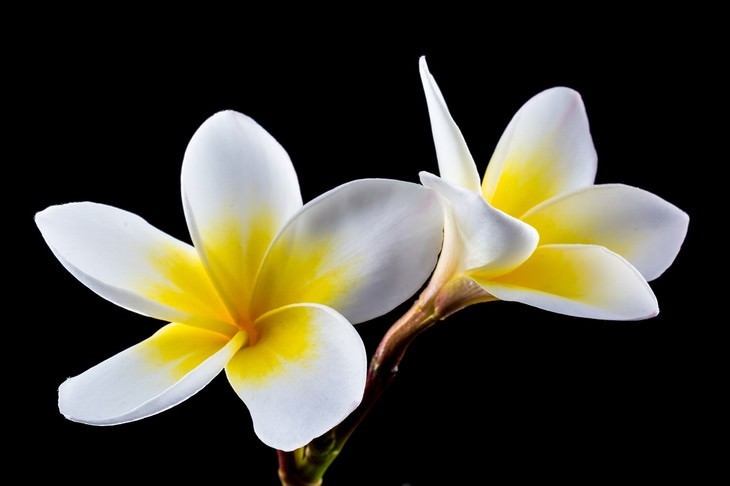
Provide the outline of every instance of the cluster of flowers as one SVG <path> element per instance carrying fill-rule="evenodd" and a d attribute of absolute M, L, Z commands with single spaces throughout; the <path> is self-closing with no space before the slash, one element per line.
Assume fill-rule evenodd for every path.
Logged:
<path fill-rule="evenodd" d="M 642 319 L 657 315 L 658 305 L 648 282 L 662 274 L 676 257 L 687 231 L 688 215 L 654 194 L 621 184 L 594 185 L 597 158 L 580 94 L 568 88 L 552 88 L 538 94 L 519 109 L 500 139 L 482 181 L 461 132 L 450 115 L 439 88 L 421 58 L 421 75 L 428 105 L 440 174 L 420 173 L 422 185 L 385 179 L 354 180 L 303 204 L 293 164 L 280 144 L 250 117 L 231 111 L 217 113 L 204 122 L 190 140 L 182 165 L 182 202 L 193 245 L 164 234 L 134 214 L 107 205 L 83 202 L 52 206 L 38 213 L 35 220 L 46 242 L 63 266 L 91 290 L 126 309 L 169 322 L 148 339 L 65 381 L 59 389 L 59 409 L 69 420 L 98 425 L 120 424 L 154 415 L 191 397 L 222 371 L 251 414 L 256 434 L 265 444 L 285 452 L 301 448 L 345 419 L 362 401 L 368 368 L 365 348 L 353 325 L 385 314 L 410 297 L 430 278 L 422 297 L 442 318 L 468 304 L 492 300 L 516 301 L 566 315 L 613 320 Z"/>

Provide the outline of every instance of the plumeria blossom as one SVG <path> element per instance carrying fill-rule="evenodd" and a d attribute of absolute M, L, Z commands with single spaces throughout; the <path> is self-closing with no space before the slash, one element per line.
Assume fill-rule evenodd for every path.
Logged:
<path fill-rule="evenodd" d="M 533 97 L 515 114 L 498 143 L 480 185 L 476 167 L 461 132 L 449 113 L 445 100 L 427 66 L 425 59 L 420 59 L 420 73 L 426 97 L 441 177 L 426 173 L 420 174 L 422 183 L 438 192 L 445 206 L 445 233 L 442 254 L 433 278 L 434 284 L 455 292 L 477 283 L 482 300 L 498 299 L 519 302 L 562 314 L 600 319 L 625 320 L 648 318 L 658 314 L 657 301 L 647 282 L 660 276 L 674 260 L 686 235 L 689 219 L 686 213 L 654 194 L 622 184 L 594 184 L 597 159 L 584 106 L 578 93 L 568 88 L 559 87 L 546 90 Z"/>
<path fill-rule="evenodd" d="M 389 180 L 359 180 L 337 187 L 303 206 L 296 174 L 285 150 L 251 118 L 229 110 L 212 116 L 196 131 L 185 152 L 182 171 L 182 201 L 194 247 L 167 235 L 134 214 L 106 205 L 84 202 L 49 207 L 36 215 L 36 222 L 47 244 L 64 267 L 97 294 L 129 310 L 170 322 L 146 340 L 65 381 L 59 389 L 59 408 L 68 419 L 89 424 L 110 425 L 141 419 L 170 408 L 196 393 L 224 369 L 231 385 L 249 409 L 257 435 L 266 445 L 283 450 L 297 449 L 335 426 L 360 403 L 365 385 L 366 357 L 363 343 L 351 324 L 371 319 L 390 310 L 414 293 L 430 274 L 441 246 L 443 217 L 435 193 L 419 185 Z"/>

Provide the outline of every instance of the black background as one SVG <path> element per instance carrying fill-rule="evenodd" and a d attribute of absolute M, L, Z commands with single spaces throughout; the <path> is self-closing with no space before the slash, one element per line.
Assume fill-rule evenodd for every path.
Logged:
<path fill-rule="evenodd" d="M 530 97 L 545 88 L 564 84 L 583 94 L 599 159 L 597 182 L 622 182 L 652 191 L 689 212 L 691 219 L 689 235 L 675 264 L 653 284 L 662 313 L 653 320 L 622 323 L 575 319 L 509 303 L 489 303 L 463 310 L 421 337 L 410 350 L 397 381 L 327 474 L 327 484 L 422 485 L 557 480 L 590 483 L 603 479 L 699 478 L 717 459 L 706 438 L 719 433 L 711 411 L 715 404 L 713 333 L 717 318 L 707 308 L 706 280 L 699 274 L 711 257 L 705 185 L 716 157 L 706 150 L 711 128 L 705 109 L 724 100 L 714 71 L 718 61 L 710 34 L 690 37 L 677 25 L 645 31 L 649 18 L 600 31 L 567 23 L 537 31 L 519 24 L 507 33 L 490 33 L 490 22 L 436 40 L 406 33 L 404 27 L 429 31 L 412 20 L 387 29 L 376 24 L 354 36 L 348 29 L 290 31 L 274 24 L 262 35 L 245 35 L 257 20 L 243 19 L 204 35 L 189 26 L 162 35 L 155 25 L 83 23 L 33 30 L 44 35 L 40 47 L 13 54 L 15 84 L 7 98 L 21 107 L 11 142 L 23 144 L 17 164 L 24 193 L 20 207 L 23 262 L 17 297 L 30 300 L 13 328 L 20 333 L 11 346 L 25 357 L 15 364 L 17 399 L 7 400 L 26 425 L 13 443 L 14 453 L 51 468 L 58 479 L 103 483 L 105 477 L 166 480 L 233 479 L 236 484 L 276 484 L 276 457 L 253 433 L 247 411 L 221 375 L 187 402 L 154 417 L 117 427 L 93 427 L 65 421 L 56 409 L 56 388 L 64 380 L 154 333 L 161 323 L 119 309 L 84 288 L 56 262 L 32 223 L 32 214 L 48 205 L 83 200 L 102 202 L 135 212 L 171 235 L 189 241 L 180 202 L 179 171 L 187 140 L 206 118 L 220 109 L 234 109 L 252 116 L 286 147 L 298 172 L 305 201 L 337 185 L 362 176 L 417 181 L 418 170 L 438 170 L 416 62 L 424 53 L 482 173 L 509 117 Z M 389 324 L 407 308 L 407 303 L 389 315 L 358 326 L 370 354 Z"/>

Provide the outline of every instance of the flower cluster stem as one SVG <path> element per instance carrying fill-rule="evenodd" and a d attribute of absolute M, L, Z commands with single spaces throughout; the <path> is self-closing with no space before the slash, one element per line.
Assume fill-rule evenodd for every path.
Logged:
<path fill-rule="evenodd" d="M 330 431 L 301 448 L 291 452 L 278 451 L 279 465 L 279 476 L 283 486 L 319 486 L 326 471 L 339 454 L 349 438 L 365 418 L 397 375 L 400 364 L 409 346 L 417 336 L 440 320 L 468 305 L 493 299 L 477 286 L 459 284 L 456 288 L 452 285 L 440 286 L 428 285 L 411 308 L 392 325 L 382 339 L 371 360 L 366 381 L 364 396 L 358 408 L 342 422 Z"/>

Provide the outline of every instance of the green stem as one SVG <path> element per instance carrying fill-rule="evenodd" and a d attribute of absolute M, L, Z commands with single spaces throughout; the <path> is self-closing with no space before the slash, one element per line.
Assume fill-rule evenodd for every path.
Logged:
<path fill-rule="evenodd" d="M 299 469 L 300 462 L 297 457 L 297 453 L 304 450 L 300 449 L 292 452 L 277 451 L 279 463 L 279 469 L 278 473 L 282 486 L 321 486 L 322 482 L 322 478 L 314 479 L 310 481 L 301 476 Z"/>
<path fill-rule="evenodd" d="M 409 310 L 391 326 L 379 344 L 370 363 L 364 395 L 359 407 L 341 423 L 333 429 L 304 447 L 292 452 L 278 451 L 279 465 L 279 476 L 283 486 L 319 486 L 326 471 L 339 454 L 349 438 L 371 410 L 397 375 L 399 366 L 409 346 L 417 336 L 440 320 L 469 305 L 494 299 L 469 279 L 455 279 L 442 287 L 428 286 Z"/>

